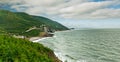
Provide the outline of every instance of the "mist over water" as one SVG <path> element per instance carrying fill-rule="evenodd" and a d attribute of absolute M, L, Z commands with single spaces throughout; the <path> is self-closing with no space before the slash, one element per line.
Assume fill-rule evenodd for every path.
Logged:
<path fill-rule="evenodd" d="M 56 32 L 54 37 L 51 37 L 40 41 L 40 43 L 41 43 L 50 48 L 53 50 L 54 50 L 55 54 L 64 62 L 120 62 L 120 29 L 88 29 L 84 30 L 78 30 L 70 31 Z"/>

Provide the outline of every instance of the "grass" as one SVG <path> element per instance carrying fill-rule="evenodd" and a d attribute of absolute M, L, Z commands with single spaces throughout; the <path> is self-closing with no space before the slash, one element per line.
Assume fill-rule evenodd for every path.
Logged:
<path fill-rule="evenodd" d="M 6 35 L 0 35 L 0 62 L 56 62 L 54 61 L 55 59 L 51 57 L 50 56 L 51 51 L 52 52 L 49 48 L 47 48 L 40 44 L 31 42 L 27 40 L 13 38 L 13 37 Z"/>

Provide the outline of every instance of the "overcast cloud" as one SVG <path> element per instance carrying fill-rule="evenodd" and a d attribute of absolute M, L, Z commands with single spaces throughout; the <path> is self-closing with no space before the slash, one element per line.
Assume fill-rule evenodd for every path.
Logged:
<path fill-rule="evenodd" d="M 0 3 L 9 4 L 11 5 L 11 8 L 16 9 L 18 11 L 20 11 L 28 13 L 32 15 L 38 15 L 45 14 L 49 16 L 55 16 L 72 19 L 98 19 L 113 18 L 119 18 L 120 16 L 120 8 L 115 8 L 111 6 L 116 6 L 120 5 L 120 0 L 107 0 L 98 2 L 94 2 L 91 0 L 0 0 Z"/>

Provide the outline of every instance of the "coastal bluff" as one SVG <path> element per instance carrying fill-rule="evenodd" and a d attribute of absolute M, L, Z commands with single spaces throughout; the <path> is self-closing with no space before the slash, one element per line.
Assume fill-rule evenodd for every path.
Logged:
<path fill-rule="evenodd" d="M 38 43 L 31 42 L 27 39 L 33 37 L 44 37 L 53 36 L 53 34 L 49 33 L 47 33 L 51 31 L 51 30 L 60 31 L 64 30 L 68 30 L 68 28 L 57 22 L 47 18 L 40 16 L 29 15 L 29 14 L 21 12 L 13 12 L 6 10 L 4 10 L 0 9 L 0 45 L 1 43 L 0 48 L 0 62 L 61 62 L 55 55 L 53 51 L 52 50 L 48 48 L 43 46 L 42 44 Z M 46 31 L 45 31 L 43 26 L 49 27 L 49 31 L 46 33 Z"/>

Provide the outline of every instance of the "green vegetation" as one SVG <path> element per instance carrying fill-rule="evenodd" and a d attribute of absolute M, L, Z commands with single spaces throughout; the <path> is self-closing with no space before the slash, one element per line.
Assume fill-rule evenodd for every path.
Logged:
<path fill-rule="evenodd" d="M 5 10 L 1 10 L 0 8 L 0 62 L 60 62 L 55 56 L 52 50 L 49 49 L 38 43 L 34 43 L 29 41 L 25 39 L 18 39 L 13 37 L 13 35 L 17 35 L 20 36 L 18 35 L 22 36 L 21 35 L 29 37 L 37 36 L 41 35 L 45 35 L 44 33 L 43 26 L 46 26 L 53 30 L 65 30 L 69 29 L 64 26 L 56 22 L 44 17 L 35 16 L 29 15 L 25 13 L 20 12 L 18 13 L 12 12 Z"/>
<path fill-rule="evenodd" d="M 5 35 L 0 35 L 0 62 L 56 62 L 56 57 L 55 59 L 54 55 L 50 49 L 43 46 L 43 45 L 36 43 L 31 42 L 26 40 L 13 38 L 13 37 Z"/>
<path fill-rule="evenodd" d="M 29 35 L 33 37 L 38 36 L 39 35 L 41 31 L 37 29 L 33 29 L 35 30 L 32 30 L 28 32 L 22 33 L 25 35 L 28 37 L 29 37 Z"/>
<path fill-rule="evenodd" d="M 0 30 L 4 30 L 6 32 L 10 34 L 22 35 L 30 37 L 34 36 L 38 36 L 40 34 L 35 34 L 38 33 L 43 32 L 43 25 L 44 25 L 50 28 L 50 29 L 57 30 L 65 30 L 69 29 L 64 26 L 56 22 L 44 17 L 36 16 L 29 15 L 25 13 L 19 12 L 12 12 L 5 10 L 0 10 Z M 26 32 L 27 29 L 28 31 L 31 27 L 35 27 L 40 28 L 38 32 L 38 29 L 31 30 L 30 32 Z M 33 32 L 36 32 L 34 35 Z"/>
<path fill-rule="evenodd" d="M 37 16 L 33 16 L 35 20 L 38 20 L 45 24 L 47 26 L 51 28 L 52 29 L 58 30 L 59 31 L 63 30 L 67 30 L 69 29 L 59 23 L 55 21 L 53 21 L 47 18 Z"/>

